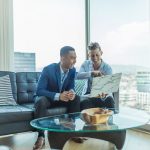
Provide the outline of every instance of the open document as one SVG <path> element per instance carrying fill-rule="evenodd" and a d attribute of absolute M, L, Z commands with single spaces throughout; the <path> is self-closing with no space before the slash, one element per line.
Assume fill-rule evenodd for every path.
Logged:
<path fill-rule="evenodd" d="M 111 93 L 116 92 L 118 91 L 121 78 L 122 73 L 116 73 L 116 74 L 101 76 L 102 77 L 97 77 L 93 78 L 93 80 L 91 90 L 90 97 L 96 97 L 100 94 L 104 93 L 107 94 Z"/>

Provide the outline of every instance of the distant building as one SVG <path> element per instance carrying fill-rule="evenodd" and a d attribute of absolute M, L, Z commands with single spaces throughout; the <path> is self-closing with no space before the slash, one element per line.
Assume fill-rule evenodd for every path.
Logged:
<path fill-rule="evenodd" d="M 36 71 L 35 58 L 35 53 L 27 53 L 19 52 L 15 52 L 14 55 L 14 66 L 15 72 L 24 72 L 29 71 L 27 72 L 32 72 Z"/>
<path fill-rule="evenodd" d="M 145 110 L 150 111 L 150 71 L 140 71 L 136 73 L 137 88 L 138 92 L 137 97 L 138 106 L 140 109 L 144 109 Z"/>
<path fill-rule="evenodd" d="M 142 109 L 150 112 L 150 93 L 142 92 L 138 92 L 137 96 L 137 100 L 138 104 L 137 102 L 138 106 L 136 106 L 140 109 Z"/>
<path fill-rule="evenodd" d="M 130 105 L 136 105 L 136 97 L 137 93 L 136 82 L 135 75 L 129 74 L 123 74 L 122 77 L 119 90 L 120 92 L 119 97 L 120 103 Z"/>
<path fill-rule="evenodd" d="M 136 77 L 137 84 L 137 88 L 138 92 L 150 92 L 150 71 L 139 71 L 141 72 L 137 72 Z"/>
<path fill-rule="evenodd" d="M 114 73 L 123 72 L 122 77 L 119 89 L 119 100 L 121 105 L 125 105 L 131 107 L 144 110 L 150 112 L 150 68 L 138 66 L 114 65 L 112 65 L 113 71 Z"/>

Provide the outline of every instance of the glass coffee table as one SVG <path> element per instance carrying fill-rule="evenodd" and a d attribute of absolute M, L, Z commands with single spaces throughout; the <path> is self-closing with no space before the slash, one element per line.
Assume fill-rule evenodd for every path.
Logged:
<path fill-rule="evenodd" d="M 43 130 L 47 130 L 48 132 L 48 138 L 51 148 L 60 149 L 62 149 L 63 146 L 67 140 L 73 137 L 87 137 L 105 140 L 110 142 L 114 144 L 118 150 L 122 150 L 125 141 L 126 135 L 126 130 L 129 129 L 141 126 L 146 124 L 148 121 L 147 117 L 142 117 L 147 115 L 146 113 L 141 111 L 129 109 L 127 108 L 128 109 L 124 109 L 117 114 L 114 114 L 111 116 L 106 124 L 98 124 L 90 125 L 92 124 L 87 124 L 82 120 L 82 116 L 80 112 L 79 113 L 75 113 L 59 115 L 50 117 L 45 117 L 37 119 L 32 120 L 31 122 L 31 126 L 37 129 Z"/>

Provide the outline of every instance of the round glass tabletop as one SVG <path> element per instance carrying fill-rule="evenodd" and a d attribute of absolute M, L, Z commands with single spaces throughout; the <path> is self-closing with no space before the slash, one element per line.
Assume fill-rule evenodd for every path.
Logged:
<path fill-rule="evenodd" d="M 108 122 L 104 124 L 97 124 L 91 125 L 93 124 L 87 124 L 82 118 L 82 117 L 81 113 L 73 113 L 60 115 L 48 117 L 38 118 L 40 119 L 35 119 L 30 122 L 31 126 L 38 129 L 51 131 L 60 132 L 103 132 L 103 131 L 107 132 L 111 131 L 124 130 L 141 126 L 145 124 L 149 121 L 147 118 L 148 117 L 142 117 L 147 115 L 145 112 L 126 108 L 124 109 L 123 109 L 117 114 L 113 114 L 113 115 L 109 117 Z"/>

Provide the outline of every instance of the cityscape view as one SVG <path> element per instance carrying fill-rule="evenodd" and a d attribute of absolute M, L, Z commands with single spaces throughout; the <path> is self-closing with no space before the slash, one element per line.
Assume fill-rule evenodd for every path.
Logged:
<path fill-rule="evenodd" d="M 150 56 L 150 31 L 149 0 L 126 0 L 122 1 L 118 0 L 113 1 L 109 1 L 91 0 L 90 3 L 90 42 L 99 42 L 103 52 L 102 58 L 105 62 L 111 65 L 113 69 L 113 73 L 122 72 L 122 77 L 119 90 L 120 95 L 119 102 L 122 105 L 146 111 L 150 113 L 150 64 L 149 60 Z M 86 58 L 87 45 L 85 45 L 85 8 L 84 1 L 80 0 L 63 0 L 59 1 L 53 0 L 45 0 L 41 2 L 40 0 L 14 0 L 14 46 L 15 52 L 36 54 L 31 56 L 30 62 L 27 60 L 29 67 L 25 68 L 25 64 L 24 56 L 20 54 L 24 70 L 31 69 L 38 71 L 42 71 L 43 67 L 51 63 L 59 61 L 59 52 L 60 48 L 66 45 L 74 46 L 77 54 L 77 62 L 75 66 L 78 70 L 80 66 Z M 33 59 L 36 62 L 32 62 Z"/>
<path fill-rule="evenodd" d="M 119 89 L 119 104 L 124 106 L 128 106 L 134 108 L 144 110 L 148 112 L 150 115 L 150 68 L 136 66 L 114 65 L 116 66 L 112 66 L 114 71 L 114 73 L 121 72 L 122 72 L 122 76 Z"/>
<path fill-rule="evenodd" d="M 150 115 L 150 68 L 137 66 L 119 65 L 112 65 L 113 73 L 122 73 L 122 76 L 119 89 L 119 104 L 122 105 L 130 107 L 147 111 Z M 36 71 L 35 68 L 35 53 L 27 53 L 15 52 L 14 59 L 15 57 L 14 63 L 15 61 L 15 70 L 16 72 L 23 71 L 31 71 L 29 72 L 39 71 L 41 72 L 43 68 L 36 68 Z M 80 66 L 77 66 L 77 70 L 78 70 Z M 19 64 L 19 66 L 21 65 L 23 67 L 18 67 Z"/>

